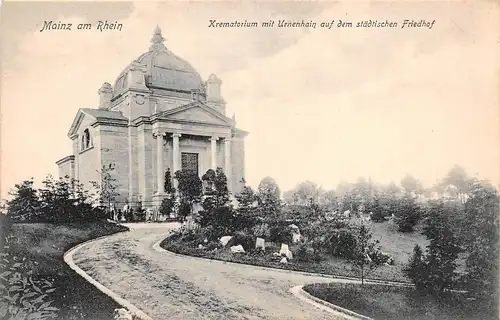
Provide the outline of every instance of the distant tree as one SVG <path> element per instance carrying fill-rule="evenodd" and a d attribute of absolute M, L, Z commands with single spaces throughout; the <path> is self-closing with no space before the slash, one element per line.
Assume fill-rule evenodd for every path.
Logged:
<path fill-rule="evenodd" d="M 293 191 L 294 195 L 294 198 L 299 204 L 311 206 L 310 205 L 318 203 L 320 196 L 322 192 L 320 187 L 319 187 L 313 182 L 309 181 L 305 181 L 298 184 Z"/>
<path fill-rule="evenodd" d="M 329 190 L 323 193 L 321 202 L 327 207 L 335 210 L 336 209 L 337 209 L 338 198 L 336 193 L 335 190 Z"/>
<path fill-rule="evenodd" d="M 400 184 L 402 186 L 406 193 L 413 194 L 411 193 L 418 194 L 422 194 L 423 192 L 423 188 L 420 182 L 412 176 L 408 174 L 402 179 Z"/>
<path fill-rule="evenodd" d="M 441 188 L 452 194 L 456 198 L 463 203 L 465 203 L 468 197 L 469 191 L 471 190 L 471 186 L 473 182 L 468 176 L 464 168 L 457 165 L 455 165 L 447 174 L 439 184 Z"/>
<path fill-rule="evenodd" d="M 384 209 L 380 202 L 379 196 L 377 192 L 374 196 L 374 199 L 372 204 L 370 208 L 371 213 L 372 211 L 371 220 L 374 222 L 381 222 L 386 221 Z"/>
<path fill-rule="evenodd" d="M 279 213 L 281 205 L 280 193 L 280 189 L 278 185 L 274 179 L 270 177 L 263 178 L 258 187 L 258 199 L 259 205 L 263 211 L 267 214 L 275 214 Z"/>
<path fill-rule="evenodd" d="M 180 170 L 174 173 L 174 179 L 177 179 L 178 183 L 178 190 L 180 194 L 181 201 L 180 216 L 185 216 L 191 214 L 193 210 L 194 203 L 200 202 L 203 189 L 202 186 L 202 182 L 196 173 L 189 171 L 182 171 Z"/>
<path fill-rule="evenodd" d="M 111 203 L 115 201 L 116 197 L 120 194 L 117 191 L 118 187 L 117 180 L 114 176 L 115 164 L 110 164 L 108 165 L 103 165 L 100 171 L 96 170 L 100 176 L 100 181 L 91 181 L 91 183 L 97 191 L 97 196 L 101 204 L 105 204 L 109 212 L 111 208 Z"/>
<path fill-rule="evenodd" d="M 288 205 L 292 205 L 296 204 L 295 193 L 294 195 L 294 190 L 290 190 L 283 192 L 283 199 L 284 203 Z"/>
<path fill-rule="evenodd" d="M 413 232 L 415 225 L 421 220 L 422 214 L 421 210 L 417 203 L 412 195 L 406 194 L 400 201 L 398 211 L 395 217 L 395 221 L 398 227 L 398 231 L 403 232 Z"/>

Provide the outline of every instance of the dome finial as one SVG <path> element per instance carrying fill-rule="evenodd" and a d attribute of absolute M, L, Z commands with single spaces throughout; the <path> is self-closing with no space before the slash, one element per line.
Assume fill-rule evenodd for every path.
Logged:
<path fill-rule="evenodd" d="M 152 50 L 159 50 L 166 49 L 166 48 L 163 43 L 165 39 L 163 37 L 161 32 L 161 28 L 157 25 L 154 31 L 153 38 L 152 36 L 151 42 L 153 43 L 151 47 L 149 48 Z"/>

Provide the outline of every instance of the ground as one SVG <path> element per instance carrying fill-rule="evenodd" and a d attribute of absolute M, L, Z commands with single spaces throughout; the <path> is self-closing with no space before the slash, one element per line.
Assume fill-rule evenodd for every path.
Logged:
<path fill-rule="evenodd" d="M 419 295 L 413 288 L 375 285 L 366 284 L 362 287 L 358 285 L 329 283 L 331 284 L 322 283 L 304 286 L 304 290 L 314 296 L 339 306 L 378 320 L 427 320 L 431 319 L 450 320 L 459 320 L 474 319 L 478 320 L 497 319 L 494 312 L 489 312 L 483 308 L 478 308 L 467 301 L 465 296 L 458 292 L 449 292 L 439 300 L 430 296 Z"/>
<path fill-rule="evenodd" d="M 100 320 L 112 319 L 113 310 L 119 306 L 115 301 L 102 293 L 84 279 L 75 273 L 63 260 L 63 256 L 66 251 L 77 244 L 93 238 L 126 230 L 126 228 L 114 224 L 102 223 L 74 224 L 59 224 L 39 223 L 13 224 L 13 239 L 11 245 L 11 252 L 20 257 L 27 257 L 31 262 L 27 271 L 32 272 L 33 278 L 53 279 L 56 290 L 50 299 L 54 301 L 53 305 L 60 309 L 58 319 L 70 320 L 77 319 Z"/>
<path fill-rule="evenodd" d="M 290 293 L 289 289 L 297 285 L 322 282 L 341 281 L 327 278 L 282 272 L 275 270 L 266 270 L 252 266 L 237 264 L 232 264 L 175 255 L 167 252 L 159 252 L 153 249 L 154 244 L 164 239 L 169 233 L 168 229 L 154 228 L 140 228 L 130 232 L 118 234 L 93 242 L 75 253 L 74 258 L 75 263 L 95 279 L 142 310 L 155 319 L 342 319 L 329 313 L 320 310 L 298 299 Z"/>

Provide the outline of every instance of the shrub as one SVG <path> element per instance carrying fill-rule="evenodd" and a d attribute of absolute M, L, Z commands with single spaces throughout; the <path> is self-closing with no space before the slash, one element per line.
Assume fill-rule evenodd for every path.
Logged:
<path fill-rule="evenodd" d="M 269 225 L 266 223 L 261 223 L 263 224 L 258 224 L 253 227 L 253 233 L 255 237 L 261 237 L 259 238 L 269 239 L 271 232 Z"/>
<path fill-rule="evenodd" d="M 166 198 L 162 200 L 162 202 L 159 211 L 162 215 L 167 216 L 172 212 L 174 205 L 174 200 L 171 198 Z"/>
<path fill-rule="evenodd" d="M 31 269 L 26 258 L 20 259 L 9 252 L 9 241 L 12 237 L 9 232 L 9 219 L 2 214 L 2 231 L 7 231 L 1 235 L 3 239 L 0 249 L 0 269 L 2 273 L 0 275 L 0 319 L 53 319 L 57 317 L 57 308 L 51 306 L 50 295 L 57 289 L 53 287 L 53 282 L 43 278 L 35 280 L 31 277 L 27 275 L 26 270 Z"/>
<path fill-rule="evenodd" d="M 242 245 L 242 246 L 245 250 L 246 251 L 250 251 L 254 249 L 255 247 L 255 237 L 252 235 L 248 233 L 241 231 L 237 231 L 239 232 L 235 232 L 233 236 L 227 245 L 229 247 L 237 245 Z"/>
<path fill-rule="evenodd" d="M 399 210 L 396 216 L 395 222 L 397 223 L 398 227 L 398 231 L 403 232 L 413 232 L 414 227 L 420 220 L 422 216 L 421 211 L 418 205 L 415 201 L 411 196 L 405 196 L 400 202 Z"/>
<path fill-rule="evenodd" d="M 295 251 L 295 258 L 297 261 L 308 262 L 318 262 L 321 260 L 321 256 L 315 249 L 313 245 L 309 242 L 301 242 L 297 247 Z"/>
<path fill-rule="evenodd" d="M 275 225 L 270 228 L 270 235 L 269 239 L 271 242 L 288 244 L 292 243 L 293 237 L 292 229 L 287 225 L 280 224 L 276 225 Z"/>

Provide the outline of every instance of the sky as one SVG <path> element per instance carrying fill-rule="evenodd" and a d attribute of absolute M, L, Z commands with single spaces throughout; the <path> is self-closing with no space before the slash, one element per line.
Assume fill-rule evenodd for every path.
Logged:
<path fill-rule="evenodd" d="M 227 102 L 227 117 L 235 114 L 238 128 L 251 132 L 246 139 L 246 179 L 253 188 L 266 176 L 274 177 L 282 190 L 292 189 L 298 182 L 310 180 L 330 190 L 341 181 L 353 181 L 362 176 L 381 183 L 399 182 L 404 175 L 411 174 L 428 186 L 441 179 L 454 164 L 462 165 L 470 175 L 490 180 L 497 186 L 500 181 L 499 81 L 500 59 L 500 6 L 494 1 L 404 2 L 130 2 L 78 2 L 68 3 L 4 2 L 1 9 L 1 72 L 0 95 L 1 127 L 1 198 L 16 184 L 30 177 L 40 182 L 47 174 L 57 175 L 56 161 L 72 152 L 67 132 L 79 108 L 98 108 L 98 88 L 105 82 L 112 83 L 126 66 L 149 48 L 151 37 L 156 24 L 162 29 L 166 47 L 192 64 L 205 80 L 213 72 L 223 81 L 222 94 Z M 356 21 L 371 20 L 401 22 L 405 19 L 435 21 L 433 28 L 319 28 L 319 23 L 333 20 Z M 210 19 L 226 22 L 238 21 L 301 20 L 318 22 L 317 28 L 208 28 Z M 100 20 L 123 23 L 122 31 L 40 30 L 45 20 L 95 24 Z"/>

